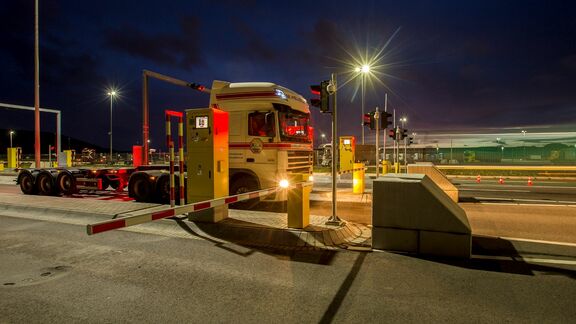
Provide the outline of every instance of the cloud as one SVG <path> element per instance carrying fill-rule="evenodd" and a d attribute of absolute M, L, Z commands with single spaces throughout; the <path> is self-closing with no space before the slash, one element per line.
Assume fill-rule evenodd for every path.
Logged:
<path fill-rule="evenodd" d="M 125 26 L 115 29 L 109 29 L 105 32 L 105 36 L 104 44 L 111 49 L 134 57 L 146 59 L 156 63 L 173 66 L 179 66 L 188 68 L 192 66 L 201 64 L 203 62 L 200 44 L 199 19 L 194 16 L 183 16 L 180 21 L 180 29 L 181 33 L 177 34 L 169 33 L 164 33 L 150 34 L 142 31 L 131 26 Z"/>

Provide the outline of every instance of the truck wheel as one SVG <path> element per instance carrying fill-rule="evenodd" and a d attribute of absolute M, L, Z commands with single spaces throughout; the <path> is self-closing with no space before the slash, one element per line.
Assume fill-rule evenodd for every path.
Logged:
<path fill-rule="evenodd" d="M 55 183 L 54 178 L 50 173 L 46 172 L 42 172 L 38 175 L 36 183 L 38 191 L 41 195 L 55 195 L 57 192 L 57 188 Z"/>
<path fill-rule="evenodd" d="M 32 195 L 37 194 L 38 191 L 36 185 L 35 187 L 34 178 L 32 174 L 28 172 L 24 172 L 19 176 L 19 180 L 20 188 L 23 193 L 28 195 Z"/>
<path fill-rule="evenodd" d="M 56 182 L 59 190 L 64 194 L 67 195 L 71 195 L 77 193 L 76 182 L 76 180 L 74 176 L 68 171 L 61 171 L 58 175 Z"/>
<path fill-rule="evenodd" d="M 155 189 L 156 195 L 155 195 L 158 202 L 162 204 L 170 204 L 170 174 L 163 174 L 158 177 L 156 183 Z M 179 177 L 175 175 L 175 184 L 174 182 L 175 190 L 175 198 L 176 204 L 179 204 Z"/>
<path fill-rule="evenodd" d="M 242 177 L 235 178 L 230 185 L 230 195 L 237 195 L 250 192 L 256 191 L 260 189 L 257 180 L 252 177 L 248 176 L 240 176 Z M 248 200 L 239 202 L 229 205 L 233 208 L 240 209 L 249 209 L 255 206 L 259 203 L 259 198 L 255 198 Z"/>
<path fill-rule="evenodd" d="M 139 175 L 131 176 L 128 187 L 129 192 L 129 196 L 133 198 L 139 202 L 151 202 L 153 194 L 153 185 L 147 174 L 141 174 Z"/>

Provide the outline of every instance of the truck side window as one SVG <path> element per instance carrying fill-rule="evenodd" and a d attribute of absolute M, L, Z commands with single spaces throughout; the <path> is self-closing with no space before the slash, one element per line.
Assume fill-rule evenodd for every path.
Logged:
<path fill-rule="evenodd" d="M 250 136 L 273 137 L 275 136 L 274 119 L 266 115 L 272 114 L 273 117 L 273 113 L 267 112 L 253 112 L 248 115 L 248 123 L 249 121 L 248 133 Z"/>

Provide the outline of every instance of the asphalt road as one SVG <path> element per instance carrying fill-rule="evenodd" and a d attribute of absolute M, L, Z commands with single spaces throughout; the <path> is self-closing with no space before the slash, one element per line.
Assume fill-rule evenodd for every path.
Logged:
<path fill-rule="evenodd" d="M 394 253 L 309 250 L 264 250 L 230 244 L 216 244 L 190 234 L 190 238 L 173 238 L 163 230 L 149 234 L 121 231 L 115 231 L 97 236 L 86 236 L 83 226 L 21 218 L 0 216 L 0 309 L 1 323 L 60 323 L 65 322 L 104 323 L 226 322 L 247 323 L 262 322 L 301 323 L 464 322 L 569 323 L 575 319 L 576 273 L 575 247 L 566 247 L 552 251 L 531 246 L 527 243 L 501 240 L 489 241 L 476 240 L 475 250 L 487 252 L 492 244 L 505 246 L 509 256 L 484 254 L 471 260 L 427 259 Z M 535 260 L 535 249 L 545 259 Z"/>

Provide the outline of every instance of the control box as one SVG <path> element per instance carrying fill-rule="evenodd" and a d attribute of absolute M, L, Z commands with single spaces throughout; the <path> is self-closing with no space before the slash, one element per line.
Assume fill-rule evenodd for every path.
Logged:
<path fill-rule="evenodd" d="M 355 136 L 339 136 L 339 171 L 342 172 L 352 170 L 354 165 L 355 159 Z"/>
<path fill-rule="evenodd" d="M 229 121 L 227 112 L 212 108 L 186 109 L 186 144 L 187 152 L 186 156 L 187 174 L 187 202 L 191 203 L 229 196 L 229 156 L 228 152 L 229 146 Z M 227 206 L 223 205 L 199 212 L 192 213 L 188 216 L 191 220 L 200 221 L 217 222 L 227 217 L 228 211 Z"/>

